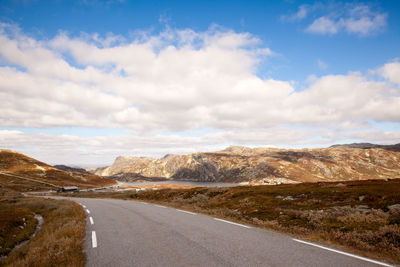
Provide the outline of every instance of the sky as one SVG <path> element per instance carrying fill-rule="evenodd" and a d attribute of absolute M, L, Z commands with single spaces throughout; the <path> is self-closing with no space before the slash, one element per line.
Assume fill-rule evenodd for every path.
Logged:
<path fill-rule="evenodd" d="M 327 147 L 340 143 L 367 142 L 382 144 L 400 143 L 400 1 L 234 1 L 176 1 L 82 0 L 76 1 L 0 0 L 0 148 L 14 150 L 51 164 L 66 164 L 85 167 L 108 165 L 118 156 L 140 156 L 161 157 L 166 154 L 180 154 L 219 150 L 231 145 L 295 148 Z"/>

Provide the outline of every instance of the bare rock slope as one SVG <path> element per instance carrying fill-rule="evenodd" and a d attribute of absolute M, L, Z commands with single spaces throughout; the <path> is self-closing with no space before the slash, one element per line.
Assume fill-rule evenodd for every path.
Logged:
<path fill-rule="evenodd" d="M 139 175 L 143 177 L 163 177 L 168 179 L 222 182 L 249 182 L 253 184 L 264 183 L 270 184 L 325 181 L 336 181 L 396 178 L 400 178 L 400 144 L 388 146 L 350 144 L 352 145 L 337 145 L 329 148 L 317 149 L 304 149 L 292 150 L 268 148 L 229 147 L 225 150 L 211 153 L 198 153 L 186 155 L 167 155 L 160 159 L 140 157 L 117 157 L 112 166 L 96 170 L 95 174 L 103 176 L 118 176 L 129 174 Z"/>

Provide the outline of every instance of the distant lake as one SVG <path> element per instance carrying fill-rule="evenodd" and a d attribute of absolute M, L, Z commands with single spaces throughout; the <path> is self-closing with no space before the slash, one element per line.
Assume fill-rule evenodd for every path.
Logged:
<path fill-rule="evenodd" d="M 184 185 L 192 186 L 213 187 L 233 187 L 240 186 L 240 184 L 234 183 L 213 182 L 205 182 L 185 181 L 176 181 L 173 180 L 169 181 L 165 181 L 145 182 L 125 182 L 117 181 L 119 182 L 128 185 L 138 186 L 142 186 L 160 184 L 171 184 Z"/>

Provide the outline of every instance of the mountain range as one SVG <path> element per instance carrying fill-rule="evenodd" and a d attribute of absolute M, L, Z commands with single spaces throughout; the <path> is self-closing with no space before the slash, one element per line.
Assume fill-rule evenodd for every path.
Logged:
<path fill-rule="evenodd" d="M 232 146 L 218 152 L 206 152 L 183 155 L 167 155 L 160 159 L 143 157 L 123 156 L 117 157 L 111 166 L 89 170 L 94 174 L 124 181 L 147 180 L 186 180 L 206 182 L 231 182 L 247 184 L 272 184 L 329 181 L 363 180 L 376 179 L 400 178 L 400 144 L 392 145 L 379 145 L 364 143 L 335 145 L 328 148 L 302 149 L 253 148 L 238 146 Z"/>

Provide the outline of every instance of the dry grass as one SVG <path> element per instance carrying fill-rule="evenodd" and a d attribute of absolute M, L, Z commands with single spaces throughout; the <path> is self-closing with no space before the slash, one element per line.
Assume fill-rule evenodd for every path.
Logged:
<path fill-rule="evenodd" d="M 400 179 L 385 181 L 358 181 L 338 183 L 313 183 L 293 185 L 264 186 L 222 188 L 197 188 L 186 190 L 180 189 L 176 190 L 166 189 L 156 191 L 111 193 L 87 192 L 73 195 L 85 197 L 103 197 L 136 200 L 147 201 L 230 219 L 230 220 L 247 223 L 290 234 L 301 238 L 335 245 L 365 256 L 389 261 L 395 263 L 400 263 L 400 210 L 389 210 L 389 206 L 400 203 Z"/>
<path fill-rule="evenodd" d="M 1 266 L 84 266 L 85 262 L 85 257 L 83 253 L 83 241 L 85 234 L 85 215 L 82 208 L 74 202 L 68 201 L 53 200 L 38 198 L 30 198 L 24 197 L 19 193 L 13 191 L 0 188 L 0 204 L 1 202 L 0 217 L 1 228 L 0 235 L 0 246 L 5 249 L 0 250 L 2 255 L 8 254 L 8 257 L 0 263 Z M 28 242 L 20 247 L 13 250 L 9 253 L 14 246 L 24 240 L 28 239 L 34 231 L 37 223 L 33 217 L 33 213 L 41 214 L 44 218 L 44 222 L 41 228 L 35 236 Z"/>
<path fill-rule="evenodd" d="M 61 187 L 62 186 L 74 185 L 83 188 L 91 188 L 115 185 L 116 181 L 90 174 L 86 174 L 63 171 L 29 157 L 22 154 L 6 150 L 0 150 L 0 171 L 6 173 L 4 174 L 0 173 L 0 185 L 16 191 L 37 191 L 55 189 L 55 187 L 50 184 Z M 14 175 L 15 176 L 7 176 L 5 174 Z"/>
<path fill-rule="evenodd" d="M 2 194 L 1 198 L 0 213 L 0 256 L 4 256 L 10 252 L 12 248 L 21 242 L 29 238 L 36 228 L 37 222 L 34 218 L 33 213 L 28 209 L 24 207 L 18 207 L 14 204 L 17 203 L 19 199 L 19 195 L 13 193 L 9 191 L 0 191 Z"/>
<path fill-rule="evenodd" d="M 6 188 L 14 191 L 25 192 L 29 192 L 54 190 L 56 189 L 52 186 L 30 180 L 21 179 L 14 177 L 4 175 L 0 173 L 0 185 L 2 188 Z"/>

